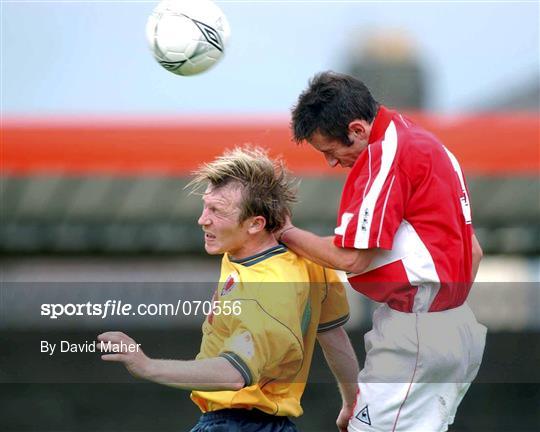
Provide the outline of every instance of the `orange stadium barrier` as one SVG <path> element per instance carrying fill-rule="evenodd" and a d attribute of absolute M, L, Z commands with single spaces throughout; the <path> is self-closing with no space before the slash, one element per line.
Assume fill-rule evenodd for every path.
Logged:
<path fill-rule="evenodd" d="M 270 148 L 273 155 L 282 155 L 293 172 L 300 175 L 343 175 L 344 171 L 327 167 L 322 156 L 312 149 L 302 148 L 292 143 L 287 118 L 268 119 L 258 118 L 179 119 L 143 117 L 139 118 L 87 119 L 44 119 L 4 118 L 2 122 L 0 155 L 2 175 L 21 176 L 48 174 L 78 175 L 113 175 L 122 176 L 163 175 L 182 176 L 187 174 L 201 163 L 212 159 L 226 148 L 245 143 L 251 143 Z M 409 117 L 436 134 L 458 158 L 467 174 L 480 175 L 537 175 L 539 170 L 540 127 L 538 115 L 534 113 L 456 117 L 427 115 L 415 113 Z"/>

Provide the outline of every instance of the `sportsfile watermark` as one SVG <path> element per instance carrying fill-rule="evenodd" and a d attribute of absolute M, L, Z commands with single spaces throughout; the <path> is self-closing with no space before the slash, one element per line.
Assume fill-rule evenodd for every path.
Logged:
<path fill-rule="evenodd" d="M 2 382 L 15 383 L 53 383 L 132 382 L 132 378 L 123 369 L 110 367 L 101 361 L 102 354 L 142 352 L 150 358 L 191 360 L 198 355 L 204 337 L 214 342 L 216 337 L 230 350 L 256 352 L 243 340 L 231 342 L 237 328 L 241 328 L 241 336 L 250 333 L 253 340 L 261 341 L 260 330 L 272 354 L 285 346 L 294 348 L 302 336 L 304 317 L 320 321 L 316 326 L 318 336 L 344 322 L 362 367 L 364 362 L 366 337 L 370 348 L 378 340 L 372 320 L 380 321 L 382 311 L 379 304 L 363 302 L 355 311 L 353 304 L 365 297 L 348 290 L 349 315 L 360 314 L 363 318 L 352 325 L 335 308 L 337 300 L 331 293 L 340 287 L 330 284 L 264 283 L 239 285 L 212 283 L 139 283 L 135 282 L 109 283 L 7 283 L 0 286 L 0 340 L 7 351 L 1 360 Z M 517 383 L 540 382 L 535 367 L 523 367 L 523 354 L 517 348 L 523 346 L 531 360 L 537 358 L 533 349 L 537 345 L 539 330 L 538 304 L 540 292 L 538 283 L 481 283 L 475 285 L 469 297 L 471 308 L 480 324 L 476 326 L 470 315 L 440 322 L 431 320 L 432 315 L 424 313 L 406 315 L 407 320 L 386 328 L 395 342 L 408 341 L 405 348 L 414 348 L 419 343 L 419 351 L 406 351 L 406 363 L 377 362 L 372 375 L 362 377 L 367 382 L 408 382 L 418 360 L 420 365 L 433 364 L 443 372 L 451 369 L 447 362 L 454 358 L 472 359 L 472 368 L 460 367 L 450 373 L 432 376 L 417 368 L 415 378 L 419 382 L 469 382 L 480 364 L 476 382 L 495 383 Z M 294 302 L 282 300 L 289 289 L 297 294 L 305 290 L 313 295 L 320 290 L 320 303 L 312 300 L 308 315 L 304 309 L 293 310 Z M 309 376 L 312 383 L 329 383 L 334 379 L 325 369 L 315 367 Z M 474 335 L 479 341 L 465 355 L 461 355 L 464 345 Z M 470 331 L 454 332 L 455 323 L 470 322 Z M 434 347 L 446 354 L 441 361 L 427 346 Z M 292 381 L 305 380 L 305 376 L 292 375 L 283 379 Z M 483 350 L 485 327 L 489 327 L 490 333 Z M 320 355 L 313 358 L 313 365 L 324 361 Z M 330 304 L 332 316 L 321 315 Z M 400 353 L 404 348 L 398 344 L 393 351 Z M 113 336 L 99 339 L 105 333 Z"/>
<path fill-rule="evenodd" d="M 88 282 L 30 283 L 6 282 L 0 289 L 1 298 L 0 307 L 0 328 L 39 329 L 43 331 L 52 329 L 117 328 L 139 328 L 144 327 L 169 329 L 173 327 L 184 328 L 199 328 L 207 317 L 237 317 L 244 313 L 243 306 L 232 296 L 221 298 L 215 296 L 218 283 L 185 283 L 123 282 L 119 283 L 105 282 Z"/>
<path fill-rule="evenodd" d="M 53 320 L 60 319 L 64 317 L 84 316 L 89 317 L 97 317 L 103 319 L 110 317 L 124 317 L 137 316 L 142 317 L 146 316 L 153 317 L 187 316 L 216 316 L 223 315 L 228 316 L 232 315 L 237 316 L 241 315 L 242 311 L 241 301 L 224 300 L 222 301 L 214 300 L 210 301 L 192 300 L 184 300 L 178 299 L 176 303 L 139 303 L 137 304 L 127 303 L 121 300 L 114 300 L 110 299 L 102 303 L 95 303 L 91 302 L 81 303 L 42 303 L 40 309 L 40 315 Z"/>

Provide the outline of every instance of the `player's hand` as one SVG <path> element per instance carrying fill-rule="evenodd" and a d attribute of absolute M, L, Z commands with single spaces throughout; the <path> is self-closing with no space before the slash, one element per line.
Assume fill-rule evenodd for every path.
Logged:
<path fill-rule="evenodd" d="M 278 242 L 282 240 L 281 238 L 283 233 L 295 227 L 292 223 L 290 214 L 286 215 L 286 220 L 284 226 L 279 230 L 273 233 L 275 238 Z"/>
<path fill-rule="evenodd" d="M 349 421 L 353 414 L 354 407 L 350 406 L 347 406 L 343 405 L 341 410 L 337 418 L 336 423 L 337 427 L 340 432 L 347 432 L 348 428 Z"/>
<path fill-rule="evenodd" d="M 145 378 L 151 359 L 147 357 L 136 342 L 127 335 L 121 332 L 108 332 L 100 334 L 97 338 L 98 342 L 96 346 L 102 353 L 101 358 L 105 361 L 122 362 L 131 374 L 139 378 Z"/>

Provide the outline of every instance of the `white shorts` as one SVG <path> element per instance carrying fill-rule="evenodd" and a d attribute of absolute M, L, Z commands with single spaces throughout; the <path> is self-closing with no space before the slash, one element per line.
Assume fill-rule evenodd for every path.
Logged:
<path fill-rule="evenodd" d="M 348 428 L 349 432 L 364 431 L 411 431 L 418 432 L 445 431 L 453 421 L 458 406 L 478 371 L 482 359 L 487 328 L 477 322 L 471 309 L 465 304 L 457 308 L 441 312 L 421 313 L 406 313 L 395 311 L 384 304 L 375 310 L 373 317 L 373 329 L 365 335 L 366 362 L 358 377 L 359 386 L 355 409 Z"/>

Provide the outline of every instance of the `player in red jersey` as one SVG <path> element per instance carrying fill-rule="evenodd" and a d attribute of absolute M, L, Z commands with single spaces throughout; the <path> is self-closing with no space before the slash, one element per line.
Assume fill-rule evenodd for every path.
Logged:
<path fill-rule="evenodd" d="M 352 288 L 383 304 L 374 313 L 372 330 L 365 336 L 366 360 L 358 379 L 359 391 L 355 407 L 350 407 L 349 430 L 390 431 L 445 431 L 453 421 L 457 407 L 478 371 L 484 350 L 486 328 L 478 323 L 465 302 L 478 268 L 482 252 L 472 228 L 469 195 L 463 174 L 456 158 L 431 134 L 400 114 L 377 103 L 362 82 L 349 76 L 326 72 L 315 76 L 300 97 L 292 113 L 292 127 L 296 142 L 305 141 L 322 153 L 331 167 L 341 166 L 351 169 L 343 189 L 334 237 L 321 237 L 287 223 L 279 234 L 279 239 L 294 251 L 322 265 L 347 271 Z"/>

